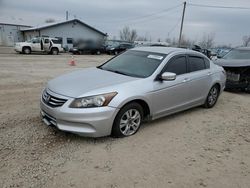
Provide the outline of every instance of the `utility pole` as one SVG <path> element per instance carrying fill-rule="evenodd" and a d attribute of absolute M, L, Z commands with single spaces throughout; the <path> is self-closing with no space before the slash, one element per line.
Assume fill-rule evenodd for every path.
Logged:
<path fill-rule="evenodd" d="M 179 39 L 178 47 L 182 46 L 181 45 L 182 36 L 183 26 L 185 14 L 186 6 L 186 0 L 184 3 L 182 17 L 181 25 Z"/>
<path fill-rule="evenodd" d="M 68 19 L 68 11 L 66 11 L 66 22 Z"/>

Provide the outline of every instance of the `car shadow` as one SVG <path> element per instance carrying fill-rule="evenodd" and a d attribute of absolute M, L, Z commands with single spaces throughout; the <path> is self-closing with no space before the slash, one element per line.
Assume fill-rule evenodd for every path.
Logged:
<path fill-rule="evenodd" d="M 110 143 L 111 142 L 123 139 L 129 139 L 129 137 L 119 138 L 114 138 L 111 136 L 100 137 L 96 138 L 86 137 L 80 136 L 69 132 L 65 132 L 61 131 L 54 127 L 51 127 L 51 131 L 53 131 L 55 135 L 58 135 L 56 136 L 66 139 L 64 140 L 69 140 L 73 142 L 86 142 L 92 144 Z M 148 129 L 149 127 L 150 126 L 158 124 L 160 124 L 163 122 L 170 121 L 184 115 L 188 115 L 200 110 L 205 109 L 201 107 L 193 107 L 195 108 L 188 109 L 184 111 L 179 112 L 163 117 L 155 120 L 144 122 L 141 127 L 139 131 L 143 131 L 143 129 Z"/>

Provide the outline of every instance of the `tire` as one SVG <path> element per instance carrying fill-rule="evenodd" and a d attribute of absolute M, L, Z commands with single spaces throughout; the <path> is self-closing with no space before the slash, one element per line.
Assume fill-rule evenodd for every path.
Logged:
<path fill-rule="evenodd" d="M 59 52 L 57 48 L 52 48 L 51 50 L 51 54 L 54 55 L 58 55 Z"/>
<path fill-rule="evenodd" d="M 22 51 L 24 55 L 25 54 L 30 54 L 31 53 L 31 49 L 28 47 L 23 47 Z"/>
<path fill-rule="evenodd" d="M 214 85 L 210 90 L 206 99 L 206 101 L 204 105 L 205 108 L 212 108 L 216 103 L 218 99 L 220 91 L 219 92 L 219 87 L 218 85 Z"/>
<path fill-rule="evenodd" d="M 118 55 L 118 51 L 114 51 L 114 55 Z"/>
<path fill-rule="evenodd" d="M 141 125 L 143 118 L 143 111 L 142 106 L 137 103 L 135 103 L 134 102 L 126 105 L 119 111 L 114 121 L 112 129 L 112 133 L 111 135 L 118 138 L 130 136 L 136 133 L 139 129 Z"/>

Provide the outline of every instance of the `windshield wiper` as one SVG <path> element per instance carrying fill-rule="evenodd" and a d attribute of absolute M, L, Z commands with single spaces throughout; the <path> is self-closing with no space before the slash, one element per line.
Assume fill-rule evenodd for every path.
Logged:
<path fill-rule="evenodd" d="M 103 70 L 112 72 L 123 75 L 132 77 L 136 77 L 143 78 L 143 77 L 136 75 L 134 75 L 122 72 L 117 70 L 107 69 L 100 67 L 98 67 L 98 68 Z"/>
<path fill-rule="evenodd" d="M 128 76 L 132 76 L 130 75 L 120 71 L 108 69 L 103 69 L 105 70 L 116 73 Z"/>

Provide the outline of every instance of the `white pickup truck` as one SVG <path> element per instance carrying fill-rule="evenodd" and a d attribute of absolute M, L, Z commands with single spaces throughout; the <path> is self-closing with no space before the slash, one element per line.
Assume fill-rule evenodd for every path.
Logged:
<path fill-rule="evenodd" d="M 15 44 L 15 51 L 20 53 L 29 54 L 32 52 L 44 52 L 50 54 L 57 55 L 58 53 L 64 51 L 60 42 L 57 38 L 52 38 L 38 37 L 36 38 L 32 38 L 31 40 L 24 42 L 19 42 Z"/>

